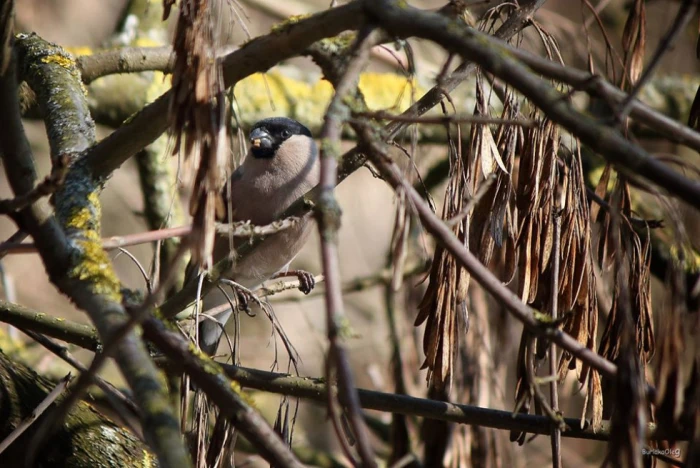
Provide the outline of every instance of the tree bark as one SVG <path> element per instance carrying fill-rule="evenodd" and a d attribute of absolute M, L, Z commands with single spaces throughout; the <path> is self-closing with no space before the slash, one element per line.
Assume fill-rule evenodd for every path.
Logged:
<path fill-rule="evenodd" d="M 35 456 L 36 466 L 65 467 L 94 467 L 157 466 L 157 461 L 144 444 L 134 435 L 107 418 L 86 402 L 80 402 L 72 410 L 58 430 L 45 442 L 39 454 Z M 34 410 L 55 385 L 51 381 L 37 374 L 24 365 L 11 359 L 0 350 L 0 440 L 4 439 L 24 420 L 31 417 Z M 27 450 L 34 435 L 56 404 L 55 403 L 0 455 L 0 466 L 15 467 L 24 466 L 27 455 Z"/>

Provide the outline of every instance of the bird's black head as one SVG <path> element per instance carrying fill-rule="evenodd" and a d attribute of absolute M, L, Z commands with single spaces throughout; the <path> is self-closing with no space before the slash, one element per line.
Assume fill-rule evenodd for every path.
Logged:
<path fill-rule="evenodd" d="M 252 155 L 256 158 L 272 158 L 280 146 L 289 138 L 295 135 L 303 135 L 308 137 L 312 136 L 308 128 L 295 120 L 284 117 L 275 117 L 261 120 L 254 125 L 249 135 L 249 140 L 252 146 L 251 149 Z"/>

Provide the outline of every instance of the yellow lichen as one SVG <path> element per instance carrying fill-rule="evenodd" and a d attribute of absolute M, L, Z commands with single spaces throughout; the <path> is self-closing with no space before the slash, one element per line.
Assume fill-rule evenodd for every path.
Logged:
<path fill-rule="evenodd" d="M 244 400 L 250 407 L 254 409 L 258 409 L 257 404 L 255 400 L 251 394 L 244 392 L 242 388 L 238 382 L 231 380 L 230 386 L 231 390 Z"/>
<path fill-rule="evenodd" d="M 533 316 L 540 324 L 545 325 L 550 325 L 554 323 L 554 322 L 551 315 L 535 310 L 533 312 Z"/>
<path fill-rule="evenodd" d="M 80 254 L 70 274 L 71 278 L 88 282 L 95 293 L 108 297 L 112 300 L 120 303 L 122 299 L 120 282 L 113 270 L 110 259 L 102 247 L 98 221 L 100 214 L 100 207 L 99 198 L 97 192 L 92 192 L 87 195 L 87 205 L 77 208 L 65 222 L 65 227 L 78 231 L 79 239 L 75 241 L 79 248 Z"/>
<path fill-rule="evenodd" d="M 349 50 L 349 48 L 355 40 L 358 35 L 354 32 L 346 32 L 334 37 L 322 39 L 320 42 L 321 48 L 328 53 L 337 54 L 341 52 Z"/>
<path fill-rule="evenodd" d="M 87 207 L 82 207 L 77 209 L 73 215 L 68 219 L 66 223 L 66 227 L 83 231 L 89 231 L 85 234 L 89 236 L 93 232 L 90 229 L 90 225 L 92 221 L 92 215 L 91 210 Z"/>
<path fill-rule="evenodd" d="M 68 57 L 58 54 L 53 54 L 41 58 L 42 63 L 51 64 L 56 64 L 66 69 L 73 71 L 75 65 L 74 60 Z"/>
<path fill-rule="evenodd" d="M 271 31 L 273 33 L 278 34 L 283 32 L 293 25 L 311 16 L 311 14 L 303 14 L 301 15 L 295 15 L 291 16 L 287 19 L 279 23 L 272 26 Z"/>
<path fill-rule="evenodd" d="M 158 47 L 163 45 L 162 42 L 158 41 L 146 36 L 139 36 L 133 41 L 132 45 L 136 47 Z"/>
<path fill-rule="evenodd" d="M 150 468 L 154 466 L 153 463 L 154 459 L 151 453 L 144 449 L 143 452 L 142 467 L 145 468 Z"/>
<path fill-rule="evenodd" d="M 324 113 L 333 94 L 333 87 L 327 80 L 319 80 L 312 84 L 286 76 L 278 71 L 273 71 L 266 74 L 254 74 L 239 82 L 235 89 L 237 112 L 245 121 L 252 122 L 268 117 L 273 108 L 276 114 L 289 116 L 310 125 L 320 125 Z M 412 90 L 410 80 L 403 76 L 390 73 L 363 73 L 360 77 L 359 86 L 366 100 L 368 107 L 373 110 L 391 110 L 401 112 L 410 106 Z M 426 90 L 414 83 L 413 93 L 419 97 Z"/>
<path fill-rule="evenodd" d="M 75 46 L 73 47 L 65 47 L 65 50 L 71 54 L 76 57 L 83 56 L 91 55 L 94 54 L 94 50 L 91 48 L 87 46 Z"/>
<path fill-rule="evenodd" d="M 112 268 L 111 262 L 107 254 L 102 247 L 101 243 L 98 235 L 98 239 L 92 239 L 78 240 L 77 243 L 80 248 L 81 254 L 74 267 L 70 272 L 70 276 L 74 279 L 85 281 L 89 283 L 94 293 L 106 297 L 115 302 L 121 303 L 122 297 L 120 287 L 120 283 Z"/>

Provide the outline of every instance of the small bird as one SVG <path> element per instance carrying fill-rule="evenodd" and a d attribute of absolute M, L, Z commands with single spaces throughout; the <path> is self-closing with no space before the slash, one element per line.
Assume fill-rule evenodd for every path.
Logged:
<path fill-rule="evenodd" d="M 308 128 L 294 120 L 282 117 L 262 119 L 252 127 L 249 136 L 251 147 L 242 164 L 231 176 L 222 193 L 223 200 L 230 203 L 231 215 L 226 215 L 225 222 L 236 221 L 249 221 L 254 225 L 265 225 L 274 222 L 296 200 L 318 184 L 320 175 L 318 149 Z M 304 245 L 311 230 L 312 223 L 307 216 L 291 227 L 275 234 L 244 258 L 237 262 L 231 271 L 224 276 L 249 289 L 255 289 L 265 281 L 278 274 L 287 272 L 289 265 Z M 203 320 L 199 325 L 199 347 L 209 355 L 214 355 L 222 334 L 222 327 L 210 320 Z M 231 253 L 230 239 L 225 236 L 218 236 L 214 244 L 213 258 L 216 263 Z M 299 289 L 308 294 L 313 287 L 313 277 L 304 271 L 295 271 L 302 284 Z M 225 325 L 233 313 L 230 309 L 214 317 L 220 324 Z"/>

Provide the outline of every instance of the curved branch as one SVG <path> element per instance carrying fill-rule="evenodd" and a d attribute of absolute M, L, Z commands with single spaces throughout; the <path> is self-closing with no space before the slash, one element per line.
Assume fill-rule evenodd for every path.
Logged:
<path fill-rule="evenodd" d="M 63 185 L 55 195 L 56 216 L 49 215 L 44 221 L 36 218 L 30 208 L 23 210 L 23 228 L 32 235 L 53 283 L 79 307 L 87 311 L 105 343 L 127 319 L 121 300 L 121 286 L 112 269 L 110 259 L 99 244 L 100 220 L 99 192 L 102 186 L 80 160 L 72 164 Z M 23 76 L 36 93 L 46 124 L 54 164 L 67 156 L 71 160 L 95 142 L 94 125 L 89 113 L 82 86 L 71 57 L 58 47 L 46 43 L 34 35 L 21 35 L 16 43 L 23 65 L 21 70 Z M 189 457 L 181 438 L 178 423 L 171 408 L 162 402 L 167 401 L 164 385 L 140 338 L 133 331 L 117 344 L 115 359 L 134 393 L 134 397 L 144 416 L 143 427 L 162 465 L 169 467 L 189 466 Z M 25 161 L 1 148 L 7 167 L 24 164 L 32 165 L 31 159 Z M 78 394 L 74 391 L 60 404 L 64 412 Z M 9 113 L 19 118 L 19 107 L 5 109 L 3 113 Z M 15 188 L 16 194 L 21 195 L 28 190 L 19 191 Z M 31 153 L 21 156 L 31 158 Z"/>
<path fill-rule="evenodd" d="M 530 59 L 533 55 L 498 42 L 489 36 L 474 30 L 465 28 L 443 16 L 409 7 L 401 7 L 393 0 L 374 0 L 365 2 L 366 7 L 380 24 L 390 32 L 401 36 L 410 35 L 429 39 L 441 45 L 447 50 L 477 62 L 481 67 L 515 88 L 546 113 L 548 118 L 564 127 L 595 151 L 602 155 L 622 173 L 639 175 L 663 188 L 669 193 L 678 197 L 696 208 L 700 208 L 700 182 L 687 178 L 655 159 L 647 152 L 624 138 L 618 131 L 591 118 L 573 107 L 562 93 L 533 73 L 518 59 Z M 544 60 L 539 59 L 531 61 L 540 63 Z"/>
<path fill-rule="evenodd" d="M 146 71 L 160 71 L 166 73 L 171 72 L 173 63 L 172 56 L 172 48 L 168 46 L 161 47 L 140 47 L 122 48 L 99 52 L 91 55 L 79 56 L 76 60 L 76 65 L 81 74 L 82 81 L 87 84 L 103 76 L 122 73 L 136 73 Z"/>

